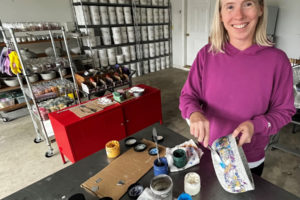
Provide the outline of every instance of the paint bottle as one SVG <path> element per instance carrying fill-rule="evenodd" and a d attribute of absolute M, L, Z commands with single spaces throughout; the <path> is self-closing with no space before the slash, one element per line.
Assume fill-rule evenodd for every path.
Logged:
<path fill-rule="evenodd" d="M 168 163 L 166 157 L 161 157 L 160 159 L 160 163 L 157 158 L 154 162 L 154 176 L 157 176 L 161 174 L 168 174 Z"/>
<path fill-rule="evenodd" d="M 173 194 L 172 196 L 173 186 L 173 182 L 170 176 L 163 174 L 156 176 L 152 179 L 150 184 L 150 188 L 153 193 L 154 197 L 154 199 L 161 200 L 173 200 Z"/>

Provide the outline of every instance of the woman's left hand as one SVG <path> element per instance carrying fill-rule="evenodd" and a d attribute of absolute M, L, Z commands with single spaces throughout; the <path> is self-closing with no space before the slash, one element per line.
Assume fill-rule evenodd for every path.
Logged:
<path fill-rule="evenodd" d="M 241 132 L 241 136 L 240 136 L 238 145 L 241 146 L 245 143 L 250 143 L 253 135 L 254 133 L 254 126 L 252 122 L 248 120 L 242 123 L 236 128 L 232 134 L 235 139 Z"/>

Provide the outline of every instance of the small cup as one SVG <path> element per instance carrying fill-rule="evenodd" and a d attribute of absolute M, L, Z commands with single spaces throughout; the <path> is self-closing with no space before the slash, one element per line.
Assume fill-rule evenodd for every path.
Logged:
<path fill-rule="evenodd" d="M 181 168 L 185 166 L 187 162 L 187 158 L 186 153 L 183 149 L 178 149 L 174 151 L 173 154 L 173 161 L 174 165 L 178 168 Z"/>
<path fill-rule="evenodd" d="M 160 160 L 160 164 L 157 158 L 154 162 L 154 176 L 157 176 L 161 174 L 168 174 L 168 163 L 166 157 L 161 157 Z"/>

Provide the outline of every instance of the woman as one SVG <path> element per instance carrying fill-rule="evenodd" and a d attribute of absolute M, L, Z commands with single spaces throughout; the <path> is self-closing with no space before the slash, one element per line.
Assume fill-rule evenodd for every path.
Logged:
<path fill-rule="evenodd" d="M 292 116 L 295 112 L 294 104 L 292 68 L 286 55 L 283 51 L 277 49 L 267 40 L 266 31 L 266 7 L 263 0 L 217 0 L 210 38 L 210 43 L 200 50 L 195 60 L 181 93 L 179 106 L 183 117 L 190 122 L 190 132 L 206 147 L 216 139 L 232 133 L 234 137 L 239 137 L 239 145 L 243 147 L 245 153 L 252 172 L 261 176 L 265 157 L 265 149 L 268 143 L 270 135 L 275 134 L 285 125 L 290 122 Z"/>

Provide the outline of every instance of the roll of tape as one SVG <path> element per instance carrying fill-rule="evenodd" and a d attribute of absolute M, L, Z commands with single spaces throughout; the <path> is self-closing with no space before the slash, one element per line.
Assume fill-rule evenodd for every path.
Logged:
<path fill-rule="evenodd" d="M 117 157 L 120 153 L 120 145 L 118 141 L 114 140 L 111 140 L 113 141 L 108 141 L 110 142 L 106 143 L 106 149 L 107 157 L 109 158 L 113 158 Z"/>

